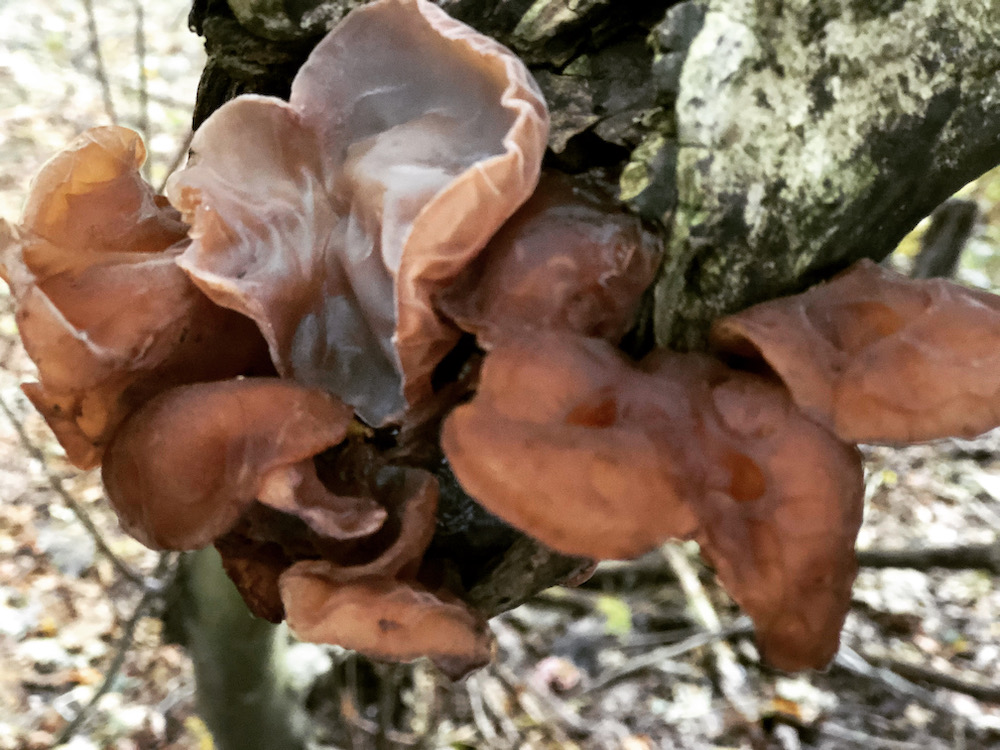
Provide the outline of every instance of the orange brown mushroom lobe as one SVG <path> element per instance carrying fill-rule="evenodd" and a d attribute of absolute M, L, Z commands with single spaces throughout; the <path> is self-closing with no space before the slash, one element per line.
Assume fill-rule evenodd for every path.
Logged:
<path fill-rule="evenodd" d="M 479 258 L 439 298 L 439 308 L 462 329 L 475 334 L 483 346 L 523 330 L 559 330 L 618 342 L 631 322 L 642 294 L 651 283 L 662 247 L 658 236 L 644 229 L 639 218 L 624 212 L 616 202 L 595 187 L 569 177 L 552 173 L 544 174 L 532 198 L 496 234 Z"/>
<path fill-rule="evenodd" d="M 783 388 L 751 374 L 735 372 L 708 355 L 655 353 L 636 367 L 605 342 L 555 333 L 502 343 L 486 356 L 479 393 L 470 403 L 457 409 L 445 422 L 441 444 L 461 485 L 490 511 L 561 552 L 600 558 L 635 557 L 671 537 L 697 539 L 731 594 L 754 618 L 761 647 L 769 661 L 785 668 L 821 667 L 832 657 L 849 603 L 850 587 L 855 574 L 854 541 L 861 521 L 862 477 L 859 453 L 799 413 Z"/>
<path fill-rule="evenodd" d="M 343 497 L 325 490 L 316 479 L 311 457 L 343 441 L 352 415 L 351 409 L 324 392 L 277 379 L 257 378 L 178 387 L 157 397 L 133 414 L 124 424 L 107 451 L 101 471 L 108 496 L 126 530 L 149 547 L 164 549 L 195 549 L 211 543 L 234 526 L 256 498 L 266 502 L 281 494 L 277 509 L 300 516 L 308 525 L 331 537 L 349 539 L 372 534 L 385 520 L 385 511 L 369 498 Z"/>
<path fill-rule="evenodd" d="M 95 465 L 123 417 L 150 397 L 174 385 L 237 375 L 267 361 L 262 339 L 248 319 L 213 305 L 173 262 L 186 244 L 186 228 L 177 213 L 142 180 L 138 170 L 146 154 L 138 135 L 124 128 L 106 127 L 89 130 L 44 166 L 33 185 L 20 226 L 0 225 L 0 259 L 16 303 L 16 318 L 27 353 L 38 366 L 39 382 L 24 385 L 24 391 L 55 432 L 72 463 L 84 469 Z"/>
<path fill-rule="evenodd" d="M 797 295 L 766 302 L 720 320 L 712 327 L 711 338 L 716 351 L 764 363 L 783 381 L 795 402 L 808 416 L 849 442 L 909 443 L 951 436 L 972 437 L 1000 424 L 1000 297 L 943 280 L 910 280 L 865 259 L 832 280 Z"/>
<path fill-rule="evenodd" d="M 216 303 L 249 315 L 259 324 L 279 373 L 337 394 L 370 424 L 380 425 L 399 418 L 406 408 L 431 395 L 431 372 L 461 334 L 433 310 L 431 297 L 459 273 L 534 189 L 547 138 L 548 117 L 542 96 L 526 67 L 506 48 L 456 21 L 426 0 L 379 0 L 350 13 L 315 49 L 294 80 L 289 103 L 266 97 L 240 97 L 217 110 L 195 134 L 191 163 L 172 178 L 167 192 L 192 225 L 193 241 L 179 263 Z"/>
<path fill-rule="evenodd" d="M 433 593 L 414 583 L 406 583 L 385 578 L 365 578 L 346 583 L 333 582 L 325 576 L 318 564 L 301 563 L 292 567 L 281 576 L 280 587 L 289 626 L 301 639 L 321 643 L 329 643 L 356 650 L 372 658 L 396 661 L 410 661 L 426 655 L 454 680 L 489 662 L 492 654 L 492 637 L 484 620 L 459 601 L 443 593 Z"/>

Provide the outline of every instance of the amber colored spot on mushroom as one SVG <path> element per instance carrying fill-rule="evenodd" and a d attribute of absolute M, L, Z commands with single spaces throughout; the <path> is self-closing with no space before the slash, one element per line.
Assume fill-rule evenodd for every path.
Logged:
<path fill-rule="evenodd" d="M 617 418 L 617 402 L 614 396 L 597 393 L 593 399 L 579 404 L 573 407 L 566 417 L 566 424 L 588 427 L 602 428 L 609 427 L 614 424 Z"/>
<path fill-rule="evenodd" d="M 261 496 L 269 478 L 284 467 L 292 467 L 308 489 L 299 504 L 299 487 L 289 487 L 287 500 L 275 503 L 281 511 L 296 513 L 301 507 L 303 520 L 332 537 L 347 539 L 372 534 L 385 520 L 385 511 L 370 499 L 337 496 L 319 487 L 310 458 L 343 440 L 352 415 L 351 409 L 324 392 L 285 381 L 261 378 L 192 385 L 173 389 L 151 400 L 125 422 L 106 452 L 102 471 L 105 487 L 124 529 L 148 546 L 166 549 L 193 549 L 205 546 L 228 531 L 256 498 L 274 499 Z"/>
<path fill-rule="evenodd" d="M 844 273 L 801 294 L 763 303 L 716 322 L 710 335 L 716 351 L 763 361 L 784 383 L 796 404 L 811 418 L 850 442 L 914 442 L 952 436 L 971 437 L 1000 424 L 1000 297 L 940 279 L 912 280 L 863 260 Z"/>
<path fill-rule="evenodd" d="M 550 332 L 502 342 L 486 355 L 477 396 L 447 417 L 442 433 L 442 447 L 461 486 L 493 513 L 559 551 L 601 559 L 638 556 L 671 537 L 696 539 L 734 599 L 754 618 L 761 648 L 771 663 L 789 669 L 824 666 L 833 655 L 848 607 L 855 572 L 854 543 L 861 519 L 863 489 L 860 455 L 796 410 L 784 388 L 759 376 L 737 372 L 706 355 L 657 352 L 635 365 L 604 342 Z M 611 397 L 617 405 L 614 421 L 595 417 Z"/>
<path fill-rule="evenodd" d="M 727 467 L 732 477 L 729 487 L 729 495 L 739 502 L 756 500 L 762 496 L 766 490 L 766 479 L 763 472 L 752 459 L 740 453 L 730 453 L 724 457 L 724 463 Z"/>
<path fill-rule="evenodd" d="M 658 236 L 644 228 L 639 218 L 625 212 L 617 201 L 581 179 L 546 172 L 533 196 L 497 233 L 474 264 L 438 298 L 438 307 L 464 330 L 474 333 L 486 347 L 506 336 L 516 335 L 521 330 L 558 330 L 615 341 L 622 337 L 632 320 L 642 294 L 651 283 L 662 248 Z"/>
<path fill-rule="evenodd" d="M 717 376 L 699 375 L 696 368 L 682 368 L 683 377 L 700 377 L 711 393 L 700 408 L 707 435 L 701 443 L 710 467 L 705 489 L 694 502 L 701 522 L 696 538 L 704 555 L 712 562 L 724 587 L 754 620 L 758 645 L 768 663 L 783 669 L 823 668 L 833 657 L 850 603 L 851 588 L 857 571 L 854 549 L 863 509 L 863 475 L 860 454 L 799 412 L 783 387 L 750 374 L 727 372 L 719 362 L 699 356 L 706 371 L 716 370 Z M 655 372 L 677 373 L 676 359 L 690 355 L 652 355 L 645 365 Z"/>
<path fill-rule="evenodd" d="M 491 658 L 492 639 L 485 621 L 459 601 L 444 593 L 433 593 L 416 584 L 381 578 L 366 578 L 347 583 L 330 582 L 315 564 L 301 563 L 293 566 L 281 576 L 280 587 L 289 626 L 298 637 L 308 641 L 333 644 L 358 651 L 372 658 L 396 661 L 409 661 L 426 655 L 451 677 L 457 679 L 473 669 L 485 665 Z"/>
<path fill-rule="evenodd" d="M 174 385 L 234 376 L 268 364 L 263 340 L 248 319 L 213 305 L 173 262 L 186 244 L 186 228 L 178 214 L 142 180 L 138 169 L 146 155 L 138 134 L 124 128 L 106 127 L 89 130 L 44 166 L 34 182 L 20 226 L 0 225 L 0 259 L 16 303 L 16 318 L 26 350 L 38 367 L 39 382 L 25 385 L 24 392 L 49 423 L 72 463 L 84 469 L 95 465 L 124 416 L 154 395 Z"/>

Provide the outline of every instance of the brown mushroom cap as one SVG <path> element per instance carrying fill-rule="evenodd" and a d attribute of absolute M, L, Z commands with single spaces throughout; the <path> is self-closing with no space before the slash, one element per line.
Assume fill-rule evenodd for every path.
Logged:
<path fill-rule="evenodd" d="M 0 258 L 16 302 L 16 319 L 28 354 L 38 366 L 40 382 L 24 386 L 25 393 L 44 416 L 74 464 L 84 469 L 95 465 L 122 418 L 153 395 L 174 385 L 236 375 L 251 369 L 264 353 L 263 341 L 248 319 L 213 305 L 173 262 L 186 243 L 185 228 L 177 213 L 142 180 L 138 170 L 146 155 L 138 134 L 123 128 L 106 127 L 89 130 L 46 164 L 35 179 L 21 226 L 0 226 Z"/>
<path fill-rule="evenodd" d="M 438 308 L 464 330 L 474 333 L 483 345 L 526 329 L 560 330 L 617 342 L 624 334 L 635 313 L 641 295 L 651 283 L 662 248 L 659 238 L 644 229 L 639 218 L 624 212 L 616 201 L 580 180 L 552 173 L 544 174 L 533 196 L 497 233 L 477 260 L 439 297 Z"/>
<path fill-rule="evenodd" d="M 378 0 L 350 13 L 315 49 L 295 79 L 289 103 L 264 97 L 241 97 L 217 110 L 195 134 L 191 164 L 173 177 L 167 193 L 192 224 L 193 242 L 180 263 L 215 302 L 251 316 L 261 328 L 280 373 L 338 394 L 371 424 L 383 424 L 430 393 L 430 373 L 459 337 L 456 329 L 439 318 L 430 305 L 433 292 L 450 282 L 535 188 L 549 124 L 542 97 L 524 65 L 510 51 L 455 20 L 426 0 Z"/>
<path fill-rule="evenodd" d="M 746 358 L 763 360 L 783 381 L 798 406 L 814 420 L 832 430 L 845 441 L 907 443 L 952 436 L 972 437 L 1000 424 L 1000 297 L 942 280 L 910 280 L 865 259 L 831 281 L 794 296 L 766 302 L 715 322 L 710 336 L 717 351 Z"/>
<path fill-rule="evenodd" d="M 492 638 L 485 621 L 459 601 L 442 593 L 434 594 L 416 584 L 381 578 L 360 579 L 349 583 L 334 582 L 322 574 L 322 563 L 298 563 L 281 575 L 280 584 L 288 625 L 297 636 L 308 641 L 334 644 L 361 652 L 372 658 L 396 661 L 410 661 L 423 656 L 429 657 L 454 680 L 490 661 Z"/>
<path fill-rule="evenodd" d="M 599 558 L 634 557 L 671 537 L 696 538 L 717 568 L 723 584 L 754 619 L 764 655 L 783 668 L 823 667 L 835 651 L 855 572 L 854 541 L 861 521 L 862 477 L 859 454 L 799 413 L 783 388 L 751 374 L 736 372 L 706 355 L 654 353 L 637 368 L 603 341 L 546 334 L 500 344 L 485 359 L 480 388 L 472 402 L 455 410 L 443 425 L 442 446 L 461 485 L 489 510 L 561 552 Z"/>
<path fill-rule="evenodd" d="M 315 469 L 308 459 L 343 440 L 352 417 L 351 409 L 322 391 L 275 379 L 260 378 L 183 386 L 159 395 L 131 416 L 116 435 L 105 456 L 102 473 L 106 490 L 125 530 L 150 547 L 165 549 L 194 549 L 207 545 L 230 529 L 256 498 L 273 501 L 282 491 L 290 494 L 277 504 L 280 510 L 293 513 L 300 505 L 294 500 L 305 483 L 301 503 L 306 521 L 329 536 L 348 539 L 371 534 L 382 525 L 386 512 L 369 498 L 341 497 L 325 491 L 315 478 Z M 289 466 L 298 479 L 279 491 L 276 484 L 290 479 L 284 468 Z"/>
<path fill-rule="evenodd" d="M 452 412 L 443 425 L 441 445 L 461 486 L 487 509 L 563 553 L 604 559 L 629 558 L 643 553 L 669 537 L 688 537 L 697 530 L 697 518 L 685 499 L 701 480 L 688 471 L 695 457 L 668 453 L 638 421 L 669 423 L 677 419 L 690 422 L 683 392 L 636 372 L 619 352 L 600 340 L 546 333 L 502 342 L 485 358 L 476 399 Z"/>
<path fill-rule="evenodd" d="M 755 621 L 756 639 L 765 660 L 775 667 L 790 670 L 823 667 L 834 657 L 857 569 L 854 547 L 863 511 L 863 473 L 860 454 L 800 413 L 784 388 L 761 378 L 731 370 L 710 357 L 659 352 L 646 357 L 641 367 L 652 376 L 683 382 L 695 405 L 695 416 L 701 427 L 696 432 L 707 469 L 704 485 L 691 501 L 700 520 L 695 538 L 727 591 Z"/>

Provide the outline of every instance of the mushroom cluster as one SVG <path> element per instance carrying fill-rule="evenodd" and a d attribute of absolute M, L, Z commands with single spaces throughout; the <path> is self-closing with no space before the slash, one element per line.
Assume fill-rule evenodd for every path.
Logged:
<path fill-rule="evenodd" d="M 452 472 L 466 492 L 489 511 L 558 551 L 598 559 L 635 557 L 671 538 L 695 539 L 736 601 L 753 617 L 763 656 L 782 669 L 822 667 L 835 652 L 856 568 L 853 547 L 862 516 L 862 468 L 855 441 L 907 441 L 984 431 L 1000 422 L 1000 355 L 981 331 L 1000 333 L 1000 300 L 941 281 L 911 282 L 864 263 L 821 287 L 720 320 L 711 332 L 715 354 L 655 352 L 637 363 L 617 349 L 656 270 L 661 241 L 594 183 L 540 171 L 549 126 L 545 102 L 526 68 L 512 53 L 423 0 L 377 0 L 349 14 L 317 47 L 294 81 L 290 100 L 244 95 L 222 106 L 195 134 L 190 160 L 159 197 L 138 175 L 145 153 L 138 135 L 117 126 L 91 130 L 42 168 L 17 227 L 0 223 L 0 268 L 14 295 L 21 336 L 38 369 L 38 382 L 23 386 L 77 467 L 101 465 L 108 496 L 127 531 L 153 549 L 196 549 L 213 543 L 251 611 L 274 622 L 285 618 L 299 636 L 398 661 L 428 656 L 454 677 L 488 661 L 492 648 L 484 616 L 463 602 L 462 561 L 430 556 L 441 478 Z"/>

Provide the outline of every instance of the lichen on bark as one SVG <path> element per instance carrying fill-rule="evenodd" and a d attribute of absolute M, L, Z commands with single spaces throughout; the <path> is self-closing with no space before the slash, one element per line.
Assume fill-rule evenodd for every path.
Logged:
<path fill-rule="evenodd" d="M 836 0 L 708 0 L 702 26 L 686 52 L 672 113 L 652 128 L 623 174 L 623 191 L 646 215 L 656 215 L 672 227 L 668 257 L 656 289 L 655 330 L 658 344 L 697 348 L 710 320 L 758 301 L 798 290 L 861 257 L 882 258 L 909 229 L 947 195 L 1000 160 L 1000 143 L 995 135 L 1000 124 L 1000 50 L 995 43 L 1000 0 L 899 0 L 874 4 Z M 646 195 L 647 183 L 658 174 L 648 161 L 672 143 L 676 149 L 676 205 Z"/>

